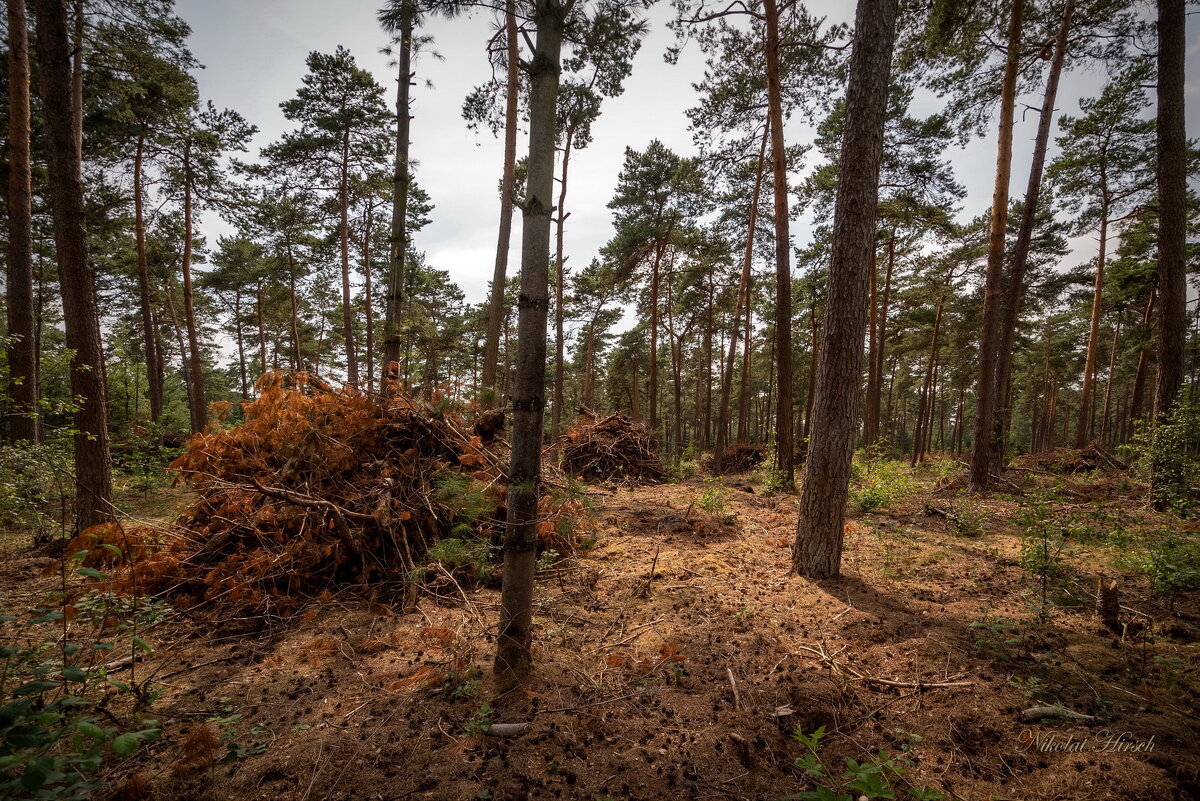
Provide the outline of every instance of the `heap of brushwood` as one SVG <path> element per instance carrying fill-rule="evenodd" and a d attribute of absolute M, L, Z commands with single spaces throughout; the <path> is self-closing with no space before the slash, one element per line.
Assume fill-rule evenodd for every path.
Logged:
<path fill-rule="evenodd" d="M 567 474 L 587 480 L 628 484 L 653 483 L 661 481 L 667 473 L 658 455 L 654 436 L 643 424 L 635 422 L 618 411 L 602 418 L 589 411 L 581 409 L 581 417 L 574 427 L 567 432 L 562 443 L 562 468 Z"/>
<path fill-rule="evenodd" d="M 257 399 L 245 405 L 244 423 L 230 428 L 214 428 L 192 438 L 172 467 L 196 490 L 197 498 L 166 535 L 160 548 L 125 567 L 126 584 L 131 590 L 169 594 L 181 606 L 212 603 L 280 615 L 295 612 L 309 599 L 349 589 L 380 599 L 406 593 L 427 566 L 426 551 L 437 541 L 450 536 L 475 543 L 498 543 L 504 523 L 507 485 L 503 461 L 476 435 L 467 434 L 469 422 L 397 393 L 371 394 L 352 389 L 334 389 L 311 375 L 268 373 L 259 381 Z M 587 517 L 581 501 L 548 497 L 543 502 L 540 536 L 543 546 L 567 554 Z"/>
<path fill-rule="evenodd" d="M 1093 442 L 1081 449 L 1073 448 L 1059 448 L 1028 455 L 1020 460 L 1021 466 L 1031 469 L 1060 474 L 1090 473 L 1095 471 L 1114 472 L 1122 472 L 1129 469 L 1129 465 L 1110 452 L 1098 443 Z"/>
<path fill-rule="evenodd" d="M 766 460 L 766 446 L 761 444 L 735 443 L 725 448 L 720 463 L 720 473 L 725 474 L 736 474 L 749 472 Z M 704 465 L 707 471 L 711 473 L 716 472 L 716 464 L 714 459 L 711 455 L 705 458 Z"/>

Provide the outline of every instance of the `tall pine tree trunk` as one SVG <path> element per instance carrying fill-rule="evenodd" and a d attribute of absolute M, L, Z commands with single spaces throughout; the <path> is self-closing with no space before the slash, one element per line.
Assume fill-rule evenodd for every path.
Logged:
<path fill-rule="evenodd" d="M 1110 353 L 1110 360 L 1107 373 L 1103 404 L 1101 439 L 1105 445 L 1111 445 L 1110 430 L 1110 413 L 1112 392 L 1116 376 L 1117 360 L 1121 329 L 1121 315 L 1119 311 L 1115 321 Z"/>
<path fill-rule="evenodd" d="M 481 384 L 484 390 L 495 390 L 501 326 L 505 315 L 504 296 L 511 231 L 516 158 L 516 143 L 519 96 L 519 58 L 515 0 L 506 0 L 504 21 L 507 61 L 504 160 L 502 171 L 500 215 L 495 263 L 489 301 L 486 340 Z"/>
<path fill-rule="evenodd" d="M 1145 390 L 1149 368 L 1149 350 L 1147 344 L 1152 327 L 1152 320 L 1156 302 L 1156 292 L 1152 287 L 1141 321 L 1141 332 L 1142 344 L 1139 348 L 1137 365 L 1130 403 L 1127 428 L 1125 434 L 1125 439 L 1129 441 L 1134 435 L 1136 426 L 1144 417 L 1145 407 Z"/>
<path fill-rule="evenodd" d="M 764 7 L 766 26 L 766 66 L 773 180 L 776 276 L 775 343 L 777 379 L 775 457 L 778 476 L 783 486 L 789 488 L 794 485 L 794 447 L 792 395 L 791 298 L 790 242 L 787 181 L 787 166 L 783 124 L 780 55 L 779 14 L 776 0 L 765 0 Z"/>
<path fill-rule="evenodd" d="M 1009 394 L 1002 390 L 1008 386 L 1011 375 L 1015 334 L 1025 290 L 1025 280 L 1031 243 L 1036 220 L 1049 137 L 1053 121 L 1055 100 L 1065 57 L 1074 8 L 1074 0 L 1067 0 L 1059 26 L 1043 99 L 1022 215 L 1012 253 L 1010 273 L 1003 303 L 1003 314 L 996 352 L 996 374 L 995 385 L 1004 401 L 995 412 L 990 457 L 993 470 L 1000 471 L 1005 467 L 1007 431 L 1011 417 Z"/>
<path fill-rule="evenodd" d="M 1160 420 L 1170 412 L 1183 382 L 1186 333 L 1186 271 L 1185 256 L 1187 203 L 1186 199 L 1187 149 L 1184 110 L 1185 54 L 1186 53 L 1184 0 L 1158 0 L 1158 33 L 1159 41 L 1157 102 L 1158 124 L 1157 128 L 1158 146 L 1157 178 L 1159 199 L 1159 258 L 1158 262 L 1159 304 L 1158 375 L 1156 387 L 1155 412 Z"/>
<path fill-rule="evenodd" d="M 371 234 L 373 226 L 373 206 L 368 202 L 364 218 L 364 231 L 362 247 L 362 266 L 364 277 L 365 354 L 366 364 L 366 380 L 368 392 L 374 390 L 374 331 L 371 256 Z"/>
<path fill-rule="evenodd" d="M 822 343 L 798 527 L 793 554 L 795 571 L 812 579 L 839 576 L 845 511 L 857 422 L 862 369 L 870 253 L 874 243 L 880 162 L 898 4 L 897 0 L 858 0 L 846 106 L 846 124 L 840 159 L 840 172 L 836 195 L 824 336 Z"/>
<path fill-rule="evenodd" d="M 382 374 L 386 375 L 392 364 L 400 361 L 402 338 L 400 329 L 405 301 L 406 283 L 406 262 L 408 246 L 407 229 L 407 212 L 408 196 L 411 180 L 409 154 L 410 140 L 410 104 L 411 64 L 414 18 L 411 0 L 405 0 L 401 16 L 398 58 L 397 119 L 397 139 L 393 178 L 393 201 L 391 227 L 391 243 L 385 315 L 384 350 Z"/>
<path fill-rule="evenodd" d="M 93 270 L 89 262 L 79 140 L 75 134 L 71 84 L 71 56 L 65 0 L 36 0 L 34 6 L 37 19 L 37 53 L 41 79 L 41 95 L 48 162 L 48 182 L 68 348 L 73 351 L 70 375 L 71 393 L 81 401 L 74 416 L 75 516 L 75 531 L 113 520 L 111 463 L 107 419 L 106 375 Z"/>
<path fill-rule="evenodd" d="M 338 199 L 339 205 L 339 239 L 341 266 L 343 334 L 346 353 L 347 379 L 349 386 L 357 387 L 359 380 L 352 311 L 351 307 L 349 242 L 350 238 L 349 213 L 349 180 L 350 134 L 348 128 L 343 133 Z"/>
<path fill-rule="evenodd" d="M 1075 441 L 1075 446 L 1080 449 L 1086 446 L 1091 434 L 1091 416 L 1093 400 L 1101 312 L 1102 312 L 1108 220 L 1108 204 L 1106 200 L 1101 203 L 1100 218 L 1099 247 L 1096 265 L 1096 271 L 1083 378 Z"/>
<path fill-rule="evenodd" d="M 556 232 L 555 265 L 555 358 L 553 396 L 550 436 L 552 442 L 557 440 L 563 415 L 562 410 L 564 398 L 564 311 L 563 307 L 565 271 L 564 266 L 564 226 L 567 215 L 564 210 L 567 190 L 569 161 L 574 135 L 574 130 L 569 130 L 565 133 L 559 195 L 555 222 Z"/>
<path fill-rule="evenodd" d="M 248 400 L 250 396 L 247 369 L 244 346 L 244 335 L 242 323 L 242 298 L 240 288 L 235 291 L 234 319 L 241 391 L 242 400 Z"/>
<path fill-rule="evenodd" d="M 40 440 L 38 340 L 34 299 L 34 279 L 32 245 L 32 213 L 29 44 L 25 0 L 7 0 L 8 48 L 9 169 L 7 192 L 7 316 L 9 382 L 7 387 L 14 409 L 8 423 L 9 442 L 36 442 Z"/>
<path fill-rule="evenodd" d="M 983 491 L 990 486 L 992 463 L 991 455 L 998 394 L 1004 390 L 996 384 L 996 367 L 1000 323 L 999 319 L 1009 198 L 1009 186 L 1012 162 L 1012 139 L 1025 0 L 1014 0 L 1008 28 L 1006 65 L 1001 90 L 996 174 L 991 212 L 988 252 L 983 302 L 974 438 L 970 465 L 969 484 L 971 491 Z"/>
<path fill-rule="evenodd" d="M 193 294 L 191 267 L 193 252 L 193 200 L 190 152 L 185 151 L 184 207 L 184 236 L 182 260 L 184 317 L 187 332 L 189 368 L 192 390 L 191 394 L 190 419 L 192 433 L 202 432 L 207 424 L 206 393 Z"/>
<path fill-rule="evenodd" d="M 533 580 L 536 556 L 544 403 L 550 231 L 554 170 L 556 107 L 565 10 L 558 0 L 537 0 L 535 7 L 536 47 L 530 62 L 530 126 L 528 162 L 528 194 L 523 210 L 522 258 L 518 320 L 518 353 L 513 402 L 512 447 L 506 528 L 503 543 L 503 578 L 495 670 L 502 685 L 518 681 L 527 675 L 531 666 Z"/>
<path fill-rule="evenodd" d="M 143 130 L 138 137 L 135 152 L 133 177 L 135 246 L 140 308 L 147 371 L 151 421 L 156 421 L 161 417 L 163 409 L 163 364 L 155 328 L 147 261 L 144 210 L 144 191 L 143 186 L 145 134 Z"/>

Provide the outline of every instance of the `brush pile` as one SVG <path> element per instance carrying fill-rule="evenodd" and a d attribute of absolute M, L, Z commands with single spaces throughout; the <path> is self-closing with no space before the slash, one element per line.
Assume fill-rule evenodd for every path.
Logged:
<path fill-rule="evenodd" d="M 459 420 L 397 394 L 379 396 L 348 389 L 335 390 L 304 372 L 267 374 L 258 382 L 259 398 L 245 406 L 245 423 L 195 436 L 172 467 L 197 490 L 198 498 L 180 518 L 162 550 L 137 562 L 128 581 L 140 592 L 168 592 L 182 607 L 204 602 L 282 616 L 297 610 L 305 599 L 348 588 L 377 592 L 390 587 L 398 591 L 424 574 L 427 550 L 442 539 L 456 539 L 487 552 L 504 527 L 506 482 L 502 465 L 477 436 L 466 435 Z M 566 554 L 572 550 L 572 515 L 583 515 L 582 505 L 562 500 L 552 508 L 546 500 L 542 544 Z"/>
<path fill-rule="evenodd" d="M 731 474 L 737 474 L 749 472 L 766 460 L 766 448 L 763 444 L 736 443 L 726 447 L 721 458 L 718 472 L 716 462 L 712 455 L 706 457 L 704 464 L 705 469 L 710 473 Z"/>
<path fill-rule="evenodd" d="M 665 477 L 666 471 L 659 457 L 653 436 L 643 424 L 634 422 L 624 414 L 617 412 L 601 418 L 582 409 L 583 415 L 573 428 L 566 433 L 562 446 L 562 468 L 568 475 L 587 480 L 628 484 L 656 483 Z"/>
<path fill-rule="evenodd" d="M 1063 474 L 1088 473 L 1099 470 L 1111 472 L 1122 472 L 1128 470 L 1129 466 L 1097 443 L 1093 442 L 1082 449 L 1074 449 L 1060 448 L 1029 455 L 1021 460 L 1022 466 L 1051 473 Z"/>

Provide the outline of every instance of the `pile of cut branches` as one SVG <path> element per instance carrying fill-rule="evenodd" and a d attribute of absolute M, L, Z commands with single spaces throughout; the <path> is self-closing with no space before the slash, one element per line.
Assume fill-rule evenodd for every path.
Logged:
<path fill-rule="evenodd" d="M 1088 473 L 1099 470 L 1111 472 L 1122 472 L 1128 470 L 1129 466 L 1098 443 L 1093 442 L 1082 449 L 1069 448 L 1060 448 L 1035 454 L 1030 454 L 1020 461 L 1021 466 L 1031 469 L 1060 474 Z"/>
<path fill-rule="evenodd" d="M 400 591 L 425 574 L 427 550 L 441 539 L 456 538 L 488 552 L 503 527 L 507 484 L 500 460 L 456 418 L 397 394 L 373 395 L 350 389 L 334 389 L 304 373 L 268 373 L 258 382 L 259 398 L 245 406 L 245 423 L 229 429 L 213 429 L 192 438 L 172 467 L 197 490 L 198 498 L 180 518 L 163 549 L 138 561 L 126 582 L 141 592 L 168 592 L 183 606 L 209 602 L 277 614 L 293 613 L 309 598 L 347 588 Z M 582 504 L 560 503 L 551 508 L 547 499 L 544 512 L 551 522 L 540 531 L 544 547 L 570 553 L 574 528 L 559 518 L 585 515 Z"/>
<path fill-rule="evenodd" d="M 601 418 L 590 412 L 584 411 L 583 415 L 573 428 L 566 433 L 562 445 L 562 469 L 569 475 L 588 480 L 633 484 L 659 482 L 665 477 L 666 471 L 658 455 L 654 437 L 644 425 L 634 422 L 624 414 L 617 412 Z"/>
<path fill-rule="evenodd" d="M 766 455 L 766 448 L 763 444 L 737 443 L 728 446 L 724 451 L 720 463 L 720 473 L 725 474 L 747 473 L 765 461 Z M 705 458 L 704 467 L 710 473 L 716 472 L 715 460 L 711 455 Z"/>

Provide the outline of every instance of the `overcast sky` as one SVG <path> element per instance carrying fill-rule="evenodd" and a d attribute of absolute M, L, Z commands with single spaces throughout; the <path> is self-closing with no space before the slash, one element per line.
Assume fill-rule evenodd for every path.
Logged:
<path fill-rule="evenodd" d="M 481 13 L 466 19 L 431 21 L 423 31 L 436 37 L 434 47 L 445 60 L 423 56 L 416 66 L 418 83 L 413 92 L 412 155 L 417 162 L 417 178 L 436 204 L 431 223 L 416 238 L 416 247 L 426 252 L 429 265 L 447 270 L 473 303 L 483 300 L 493 267 L 499 203 L 496 192 L 503 146 L 489 133 L 468 131 L 460 112 L 465 94 L 492 74 L 483 49 L 493 27 L 490 15 Z M 238 111 L 260 129 L 253 152 L 291 127 L 278 109 L 280 102 L 293 96 L 305 71 L 304 57 L 311 51 L 331 52 L 342 44 L 385 86 L 390 103 L 394 103 L 395 76 L 379 49 L 388 43 L 374 20 L 379 0 L 178 0 L 178 12 L 194 28 L 190 47 L 206 68 L 197 76 L 202 97 Z M 566 250 L 572 265 L 586 264 L 611 235 L 611 213 L 608 208 L 626 145 L 641 149 L 655 137 L 683 155 L 694 151 L 684 111 L 696 101 L 691 84 L 703 76 L 703 62 L 695 46 L 686 50 L 676 66 L 664 63 L 663 53 L 674 37 L 664 26 L 672 10 L 661 2 L 650 11 L 651 30 L 637 58 L 624 95 L 606 101 L 590 147 L 573 154 L 568 202 Z M 990 205 L 994 173 L 995 135 L 949 153 L 959 180 L 968 190 L 962 215 L 978 215 Z M 1187 108 L 1189 137 L 1200 132 L 1200 14 L 1189 14 Z M 1015 130 L 1013 193 L 1024 193 L 1037 114 L 1029 112 Z M 1060 113 L 1078 113 L 1078 99 L 1098 93 L 1104 79 L 1100 73 L 1066 75 L 1059 92 Z M 807 5 L 832 21 L 846 21 L 854 8 L 850 2 L 821 0 Z M 811 141 L 811 133 L 799 121 L 788 126 L 788 141 Z M 913 106 L 914 115 L 937 111 L 937 99 L 926 97 Z M 203 232 L 211 236 L 231 232 L 227 224 L 209 218 Z M 810 231 L 803 221 L 794 228 L 795 245 L 806 246 Z M 509 270 L 518 263 L 519 227 L 515 226 Z M 1079 240 L 1072 260 L 1090 257 L 1088 240 Z M 1040 105 L 1039 96 L 1021 98 L 1030 105 Z M 527 147 L 523 137 L 517 141 L 519 154 Z"/>

